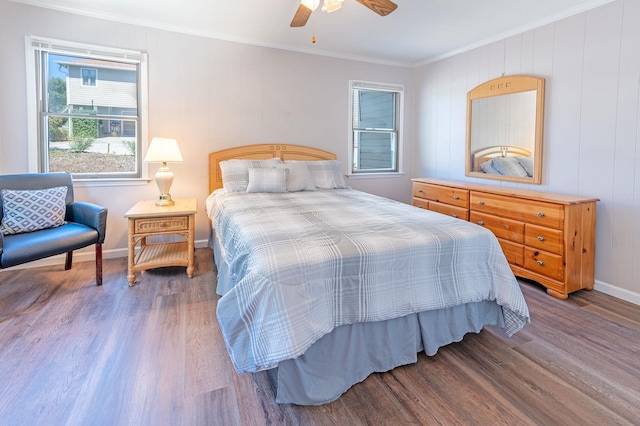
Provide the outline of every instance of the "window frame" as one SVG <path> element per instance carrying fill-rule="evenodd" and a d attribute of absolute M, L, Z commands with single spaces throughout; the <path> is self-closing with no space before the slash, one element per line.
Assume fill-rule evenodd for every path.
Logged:
<path fill-rule="evenodd" d="M 94 68 L 82 67 L 81 66 L 82 86 L 91 87 L 97 87 L 98 75 L 98 70 Z M 85 82 L 84 70 L 89 71 L 93 71 L 94 76 L 95 76 L 93 80 L 88 79 L 88 82 L 90 83 L 93 81 L 93 84 L 88 84 L 86 83 Z"/>
<path fill-rule="evenodd" d="M 381 83 L 358 80 L 349 80 L 349 132 L 348 155 L 348 171 L 347 175 L 350 177 L 374 177 L 399 176 L 404 174 L 403 167 L 403 133 L 402 131 L 404 119 L 404 85 Z M 391 131 L 395 133 L 395 170 L 386 169 L 376 170 L 357 170 L 355 167 L 355 160 L 357 156 L 354 136 L 356 132 L 369 131 L 374 131 L 389 132 L 389 129 L 359 129 L 354 126 L 354 98 L 356 90 L 363 90 L 387 92 L 391 92 L 395 94 L 395 115 L 394 119 L 395 125 Z"/>
<path fill-rule="evenodd" d="M 137 116 L 125 116 L 117 118 L 137 122 L 138 130 L 136 145 L 136 171 L 127 173 L 83 174 L 74 175 L 74 182 L 78 182 L 83 186 L 97 186 L 142 185 L 149 181 L 149 172 L 142 160 L 146 153 L 148 143 L 148 58 L 145 52 L 93 45 L 33 36 L 25 36 L 26 57 L 28 124 L 27 128 L 28 150 L 28 169 L 30 173 L 42 173 L 48 171 L 48 140 L 43 129 L 45 106 L 47 95 L 44 91 L 43 76 L 42 52 L 48 53 L 135 64 L 138 68 L 137 81 Z"/>

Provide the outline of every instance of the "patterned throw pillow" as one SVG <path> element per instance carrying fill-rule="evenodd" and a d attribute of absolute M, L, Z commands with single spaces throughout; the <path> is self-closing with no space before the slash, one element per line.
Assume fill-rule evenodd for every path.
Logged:
<path fill-rule="evenodd" d="M 336 160 L 320 160 L 316 161 L 308 161 L 307 164 L 309 170 L 312 176 L 315 186 L 322 189 L 344 188 L 348 188 L 345 182 L 343 174 L 340 169 L 340 163 Z"/>
<path fill-rule="evenodd" d="M 527 173 L 518 161 L 518 160 L 513 157 L 500 157 L 492 159 L 492 163 L 493 167 L 501 174 L 507 176 L 526 177 Z"/>
<path fill-rule="evenodd" d="M 492 159 L 482 163 L 480 166 L 482 170 L 483 171 L 488 174 L 500 175 L 501 174 L 493 165 L 493 159 Z"/>
<path fill-rule="evenodd" d="M 0 193 L 3 205 L 3 215 L 0 230 L 5 235 L 24 233 L 63 225 L 66 211 L 66 204 L 67 186 L 38 190 L 14 190 L 2 189 Z"/>
<path fill-rule="evenodd" d="M 276 166 L 279 168 L 289 169 L 289 177 L 287 183 L 287 188 L 289 192 L 308 191 L 315 191 L 316 188 L 311 174 L 305 161 L 288 160 L 284 163 Z"/>
<path fill-rule="evenodd" d="M 277 168 L 249 168 L 248 170 L 249 180 L 246 192 L 279 193 L 287 192 L 287 185 L 289 173 L 289 169 Z"/>
<path fill-rule="evenodd" d="M 228 160 L 219 162 L 222 174 L 223 187 L 228 192 L 246 192 L 248 184 L 248 168 L 274 168 L 278 164 L 283 163 L 279 158 L 271 158 L 273 159 L 259 160 Z"/>
<path fill-rule="evenodd" d="M 513 157 L 516 158 L 520 164 L 525 170 L 527 174 L 529 177 L 533 177 L 534 173 L 534 166 L 533 157 L 518 156 Z"/>

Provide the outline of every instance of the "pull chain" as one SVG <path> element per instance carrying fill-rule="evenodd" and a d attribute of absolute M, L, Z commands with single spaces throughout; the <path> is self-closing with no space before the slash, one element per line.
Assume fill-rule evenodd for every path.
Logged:
<path fill-rule="evenodd" d="M 312 36 L 311 40 L 314 45 L 316 43 L 315 28 L 315 20 L 313 16 L 312 17 Z"/>

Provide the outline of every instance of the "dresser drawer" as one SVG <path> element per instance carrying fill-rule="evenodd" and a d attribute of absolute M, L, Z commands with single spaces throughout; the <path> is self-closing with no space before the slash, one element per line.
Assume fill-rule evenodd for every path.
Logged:
<path fill-rule="evenodd" d="M 527 247 L 525 247 L 525 268 L 529 270 L 546 276 L 559 281 L 564 281 L 564 268 L 562 256 L 556 255 L 552 253 L 541 251 Z"/>
<path fill-rule="evenodd" d="M 527 224 L 525 228 L 525 244 L 530 247 L 537 248 L 542 250 L 560 255 L 562 255 L 564 246 L 563 239 L 563 231 L 539 226 L 535 225 Z"/>
<path fill-rule="evenodd" d="M 433 211 L 447 215 L 467 221 L 468 221 L 469 217 L 469 213 L 467 209 L 453 206 L 433 201 L 429 201 L 429 210 Z"/>
<path fill-rule="evenodd" d="M 498 238 L 522 244 L 524 243 L 524 236 L 525 224 L 522 222 L 512 220 L 496 216 L 479 213 L 480 212 L 470 211 L 470 221 L 479 225 L 487 228 L 493 232 Z"/>
<path fill-rule="evenodd" d="M 424 199 L 414 197 L 412 200 L 412 205 L 423 209 L 428 210 L 429 206 L 429 201 Z"/>
<path fill-rule="evenodd" d="M 524 246 L 520 244 L 515 243 L 498 238 L 498 241 L 502 249 L 509 264 L 516 265 L 522 267 L 524 266 Z"/>
<path fill-rule="evenodd" d="M 469 191 L 462 189 L 444 186 L 431 185 L 423 183 L 415 182 L 413 186 L 413 196 L 415 197 L 424 198 L 429 200 L 461 207 L 465 209 L 469 207 Z"/>
<path fill-rule="evenodd" d="M 187 231 L 189 230 L 188 223 L 189 225 L 188 216 L 179 216 L 177 217 L 142 218 L 134 220 L 134 232 L 137 234 L 141 234 L 153 232 L 164 232 Z"/>
<path fill-rule="evenodd" d="M 559 229 L 563 228 L 564 210 L 562 205 L 523 199 L 501 195 L 478 192 L 473 191 L 470 195 L 470 208 L 473 210 L 519 220 L 526 222 L 550 227 Z"/>

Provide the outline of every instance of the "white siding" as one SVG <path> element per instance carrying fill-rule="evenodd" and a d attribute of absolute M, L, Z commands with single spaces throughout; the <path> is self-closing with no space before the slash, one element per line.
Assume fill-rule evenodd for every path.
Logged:
<path fill-rule="evenodd" d="M 83 105 L 101 107 L 129 108 L 133 109 L 137 108 L 137 90 L 136 82 L 122 81 L 124 78 L 123 71 L 118 71 L 96 68 L 88 66 L 82 68 L 91 68 L 97 70 L 97 79 L 95 85 L 82 85 L 83 81 L 81 76 L 79 67 L 71 67 L 70 75 L 67 79 L 67 102 L 71 105 Z M 135 70 L 129 72 L 135 75 Z"/>

